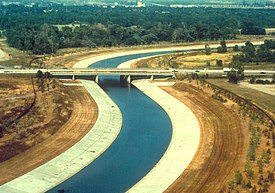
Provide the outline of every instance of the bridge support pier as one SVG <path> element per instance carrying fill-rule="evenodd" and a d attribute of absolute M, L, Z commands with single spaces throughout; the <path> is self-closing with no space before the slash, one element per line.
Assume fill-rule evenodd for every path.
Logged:
<path fill-rule="evenodd" d="M 131 81 L 131 76 L 129 74 L 127 77 L 127 81 L 130 85 Z"/>
<path fill-rule="evenodd" d="M 96 75 L 95 77 L 95 81 L 98 85 L 99 81 L 99 76 Z"/>

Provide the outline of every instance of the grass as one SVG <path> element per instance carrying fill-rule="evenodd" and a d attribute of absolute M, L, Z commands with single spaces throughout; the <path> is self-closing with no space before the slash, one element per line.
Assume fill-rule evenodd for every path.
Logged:
<path fill-rule="evenodd" d="M 4 61 L 0 61 L 0 65 L 8 67 L 11 67 L 21 65 L 24 67 L 28 67 L 29 65 L 29 63 L 35 56 L 25 53 L 19 50 L 8 46 L 8 45 L 5 39 L 0 39 L 0 48 L 5 52 L 9 54 L 10 54 L 11 58 L 8 60 Z"/>
<path fill-rule="evenodd" d="M 241 87 L 237 84 L 235 84 L 229 83 L 227 79 L 210 79 L 208 80 L 211 84 L 212 83 L 233 92 L 245 98 L 252 99 L 253 103 L 254 102 L 274 115 L 275 113 L 275 102 L 274 104 L 275 97 L 273 96 L 262 92 L 256 91 L 254 89 L 243 87 Z"/>
<path fill-rule="evenodd" d="M 207 61 L 211 62 L 210 63 L 210 67 L 216 67 L 216 60 L 222 60 L 223 62 L 223 66 L 226 67 L 228 66 L 231 61 L 233 56 L 238 54 L 240 52 L 236 52 L 218 53 L 214 52 L 210 55 L 206 55 L 203 51 L 202 53 L 195 53 L 183 55 L 175 58 L 174 60 L 179 66 L 183 68 L 186 67 L 204 67 L 207 65 Z"/>

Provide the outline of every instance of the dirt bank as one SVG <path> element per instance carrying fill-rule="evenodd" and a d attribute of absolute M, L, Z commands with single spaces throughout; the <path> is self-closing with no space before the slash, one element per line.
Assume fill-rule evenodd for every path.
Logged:
<path fill-rule="evenodd" d="M 68 87 L 62 86 L 64 90 L 60 92 L 61 96 L 54 95 L 52 99 L 55 100 L 63 101 L 65 105 L 70 103 L 71 107 L 71 113 L 58 103 L 52 103 L 57 105 L 57 117 L 54 112 L 55 107 L 51 108 L 49 103 L 48 109 L 52 112 L 46 111 L 47 115 L 40 125 L 37 125 L 38 131 L 35 135 L 30 132 L 25 132 L 27 136 L 21 139 L 21 143 L 25 144 L 28 148 L 24 149 L 16 155 L 11 156 L 11 158 L 1 163 L 0 164 L 0 173 L 5 173 L 5 175 L 1 175 L 0 184 L 3 184 L 34 169 L 65 151 L 78 141 L 91 129 L 97 118 L 98 112 L 96 103 L 94 101 L 83 87 Z M 38 114 L 32 114 L 33 119 L 43 117 L 44 114 Z M 17 138 L 11 138 L 9 143 L 17 142 Z M 38 97 L 42 102 L 37 102 L 41 105 L 44 102 L 43 97 Z M 64 116 L 68 116 L 68 120 L 64 122 Z M 17 132 L 10 132 L 11 135 Z M 25 130 L 26 126 L 21 128 Z M 35 128 L 33 124 L 33 128 Z"/>
<path fill-rule="evenodd" d="M 197 88 L 185 83 L 178 83 L 173 87 L 163 87 L 163 89 L 180 100 L 190 108 L 196 114 L 201 126 L 201 139 L 200 146 L 195 156 L 190 164 L 178 179 L 168 188 L 166 192 L 218 192 L 221 190 L 225 190 L 228 180 L 233 176 L 236 169 L 241 168 L 245 161 L 248 142 L 247 136 L 248 128 L 245 122 L 241 121 L 237 114 L 232 112 L 232 111 L 221 103 L 204 94 Z"/>

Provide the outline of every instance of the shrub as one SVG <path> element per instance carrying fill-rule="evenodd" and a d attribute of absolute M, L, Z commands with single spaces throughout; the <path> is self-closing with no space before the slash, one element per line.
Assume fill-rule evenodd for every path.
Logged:
<path fill-rule="evenodd" d="M 235 182 L 237 185 L 241 185 L 243 181 L 243 177 L 242 174 L 238 169 L 235 173 Z"/>

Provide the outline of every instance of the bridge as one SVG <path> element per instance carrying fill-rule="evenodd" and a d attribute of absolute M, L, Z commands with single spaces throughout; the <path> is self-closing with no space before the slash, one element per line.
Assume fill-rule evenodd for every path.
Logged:
<path fill-rule="evenodd" d="M 186 69 L 171 69 L 173 68 L 165 69 L 157 69 L 145 68 L 141 69 L 131 68 L 95 68 L 91 69 L 83 68 L 84 69 L 78 68 L 72 68 L 70 69 L 1 69 L 0 74 L 25 74 L 36 75 L 39 70 L 40 70 L 44 73 L 49 72 L 53 77 L 62 78 L 66 78 L 76 80 L 74 79 L 87 78 L 92 79 L 98 82 L 98 76 L 102 75 L 105 76 L 112 76 L 116 75 L 120 76 L 121 80 L 126 80 L 130 83 L 132 78 L 148 78 L 152 79 L 162 77 L 172 77 L 179 73 L 202 75 L 218 75 L 216 76 L 226 75 L 230 69 L 216 70 L 202 69 L 204 70 Z M 275 74 L 275 71 L 265 70 L 244 70 L 245 75 L 271 75 Z"/>

